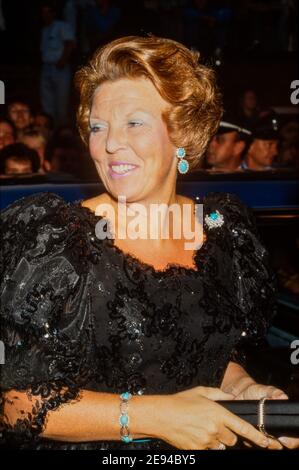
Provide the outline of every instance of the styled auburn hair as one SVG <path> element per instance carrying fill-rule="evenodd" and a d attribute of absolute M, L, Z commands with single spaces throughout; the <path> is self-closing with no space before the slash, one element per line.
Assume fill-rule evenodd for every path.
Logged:
<path fill-rule="evenodd" d="M 179 42 L 169 39 L 156 37 L 151 34 L 147 37 L 131 36 L 119 38 L 96 50 L 89 63 L 77 72 L 75 78 L 75 84 L 80 94 L 80 103 L 77 115 L 78 127 L 83 140 L 87 145 L 90 131 L 89 118 L 94 94 L 99 85 L 106 81 L 112 81 L 123 78 L 132 78 L 145 77 L 151 80 L 159 93 L 170 105 L 162 117 L 166 124 L 170 139 L 176 147 L 184 147 L 186 151 L 186 157 L 192 170 L 197 167 L 211 137 L 216 133 L 222 113 L 222 101 L 220 93 L 216 84 L 214 71 L 199 63 L 200 52 L 190 50 Z"/>

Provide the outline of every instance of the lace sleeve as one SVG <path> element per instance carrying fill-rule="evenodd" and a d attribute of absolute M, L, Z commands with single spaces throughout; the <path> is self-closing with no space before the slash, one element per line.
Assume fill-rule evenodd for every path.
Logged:
<path fill-rule="evenodd" d="M 231 360 L 246 367 L 246 353 L 250 348 L 263 342 L 276 310 L 276 291 L 277 285 L 276 278 L 270 264 L 269 255 L 261 240 L 252 210 L 241 201 L 238 196 L 228 193 L 214 193 L 214 198 L 219 208 L 223 212 L 225 226 L 228 231 L 226 236 L 229 242 L 229 249 L 231 254 L 232 266 L 230 282 L 232 303 L 236 308 L 236 322 L 239 326 L 242 333 L 239 342 L 231 354 Z"/>
<path fill-rule="evenodd" d="M 89 306 L 86 290 L 89 281 L 88 271 L 80 260 L 76 259 L 77 245 L 84 249 L 82 230 L 75 219 L 69 224 L 66 216 L 69 212 L 64 201 L 57 196 L 49 193 L 42 193 L 18 201 L 2 212 L 1 289 L 1 336 L 5 349 L 5 363 L 1 367 L 0 383 L 2 396 L 2 428 L 5 441 L 16 440 L 22 443 L 36 439 L 44 429 L 48 410 L 55 410 L 62 404 L 79 398 L 79 392 L 88 374 L 90 355 L 87 338 L 90 333 L 88 312 Z M 3 411 L 9 406 L 19 407 L 17 393 L 6 393 L 13 390 L 25 392 L 32 405 L 29 410 L 20 410 L 17 418 L 12 425 Z"/>

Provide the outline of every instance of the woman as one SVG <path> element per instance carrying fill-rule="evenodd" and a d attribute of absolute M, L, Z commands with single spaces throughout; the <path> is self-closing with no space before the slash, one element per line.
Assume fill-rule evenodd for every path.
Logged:
<path fill-rule="evenodd" d="M 281 390 L 257 384 L 243 369 L 242 342 L 256 341 L 265 334 L 274 306 L 273 278 L 265 250 L 259 241 L 251 214 L 237 197 L 229 194 L 213 193 L 197 201 L 178 195 L 175 189 L 177 173 L 196 167 L 211 136 L 216 130 L 221 114 L 220 98 L 211 71 L 198 63 L 198 56 L 175 41 L 151 37 L 127 37 L 115 40 L 96 52 L 89 65 L 77 73 L 76 82 L 81 94 L 78 122 L 81 135 L 89 144 L 91 156 L 107 192 L 91 199 L 70 204 L 54 194 L 43 193 L 21 199 L 4 211 L 2 313 L 2 336 L 5 346 L 6 362 L 1 371 L 5 418 L 5 435 L 8 443 L 26 448 L 142 449 L 222 449 L 236 444 L 238 438 L 264 448 L 282 448 L 280 443 L 267 437 L 216 402 L 227 399 L 287 398 Z M 192 212 L 192 225 L 199 234 L 195 250 L 185 249 L 186 236 L 162 238 L 171 206 L 196 209 L 195 202 L 203 203 L 204 227 Z M 151 204 L 165 204 L 161 225 L 152 223 L 158 237 L 134 239 L 120 236 L 137 214 L 144 229 Z M 122 196 L 122 208 L 128 209 L 127 218 L 119 218 L 118 196 Z M 179 225 L 175 217 L 171 236 Z M 145 214 L 137 210 L 136 202 L 145 210 Z"/>

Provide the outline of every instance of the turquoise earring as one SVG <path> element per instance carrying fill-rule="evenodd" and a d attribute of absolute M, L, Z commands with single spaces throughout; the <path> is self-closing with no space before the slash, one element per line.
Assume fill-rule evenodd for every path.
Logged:
<path fill-rule="evenodd" d="M 187 160 L 185 159 L 184 158 L 186 154 L 185 149 L 181 147 L 179 147 L 176 151 L 176 156 L 177 156 L 179 160 L 178 165 L 178 171 L 182 174 L 184 174 L 188 172 L 189 168 L 189 164 Z"/>

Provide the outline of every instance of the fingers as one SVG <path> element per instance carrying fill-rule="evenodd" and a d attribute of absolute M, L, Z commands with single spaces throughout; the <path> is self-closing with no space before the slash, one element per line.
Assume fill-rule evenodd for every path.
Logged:
<path fill-rule="evenodd" d="M 238 440 L 237 436 L 231 431 L 228 428 L 224 427 L 221 430 L 220 434 L 219 432 L 219 441 L 226 445 L 227 446 L 231 447 L 235 446 Z"/>
<path fill-rule="evenodd" d="M 212 447 L 209 447 L 208 450 L 224 450 L 226 449 L 226 445 L 223 443 L 219 441 L 215 441 L 215 442 Z"/>
<path fill-rule="evenodd" d="M 272 450 L 282 450 L 283 448 L 283 447 L 279 441 L 275 439 L 268 438 L 269 442 L 267 449 Z M 246 441 L 243 442 L 246 447 L 252 448 L 252 444 Z"/>
<path fill-rule="evenodd" d="M 197 387 L 198 389 L 199 394 L 209 399 L 214 401 L 221 400 L 232 400 L 236 397 L 232 394 L 224 392 L 218 388 L 208 387 Z"/>
<path fill-rule="evenodd" d="M 245 399 L 252 399 L 257 400 L 261 399 L 265 397 L 269 399 L 288 399 L 288 397 L 285 393 L 285 392 L 280 389 L 279 389 L 274 386 L 267 386 L 259 384 L 251 384 L 245 392 Z M 244 396 L 244 392 L 240 395 Z"/>
<path fill-rule="evenodd" d="M 269 444 L 268 449 L 271 450 L 282 450 L 283 448 L 283 446 L 278 440 L 269 438 Z"/>
<path fill-rule="evenodd" d="M 256 429 L 252 425 L 232 414 L 228 412 L 227 417 L 225 421 L 225 425 L 232 431 L 247 440 L 248 440 L 261 447 L 266 448 L 269 446 L 269 439 Z"/>
<path fill-rule="evenodd" d="M 273 386 L 269 386 L 268 388 L 267 386 L 267 395 L 266 393 L 267 398 L 276 399 L 288 399 L 288 397 L 284 391 Z"/>
<path fill-rule="evenodd" d="M 282 436 L 284 437 L 279 437 L 278 439 L 283 445 L 285 447 L 289 449 L 295 449 L 299 448 L 299 439 L 297 438 L 290 438 L 286 437 Z"/>
<path fill-rule="evenodd" d="M 282 443 L 277 440 L 266 436 L 257 430 L 251 425 L 244 421 L 233 415 L 232 415 L 234 419 L 232 425 L 234 426 L 229 428 L 241 436 L 250 441 L 261 447 L 270 449 L 271 450 L 280 450 L 283 448 Z"/>
<path fill-rule="evenodd" d="M 236 435 L 234 433 L 224 426 L 223 426 L 218 434 L 213 440 L 209 442 L 208 447 L 209 449 L 218 450 L 223 450 L 227 447 L 232 447 L 237 443 L 238 439 Z"/>

